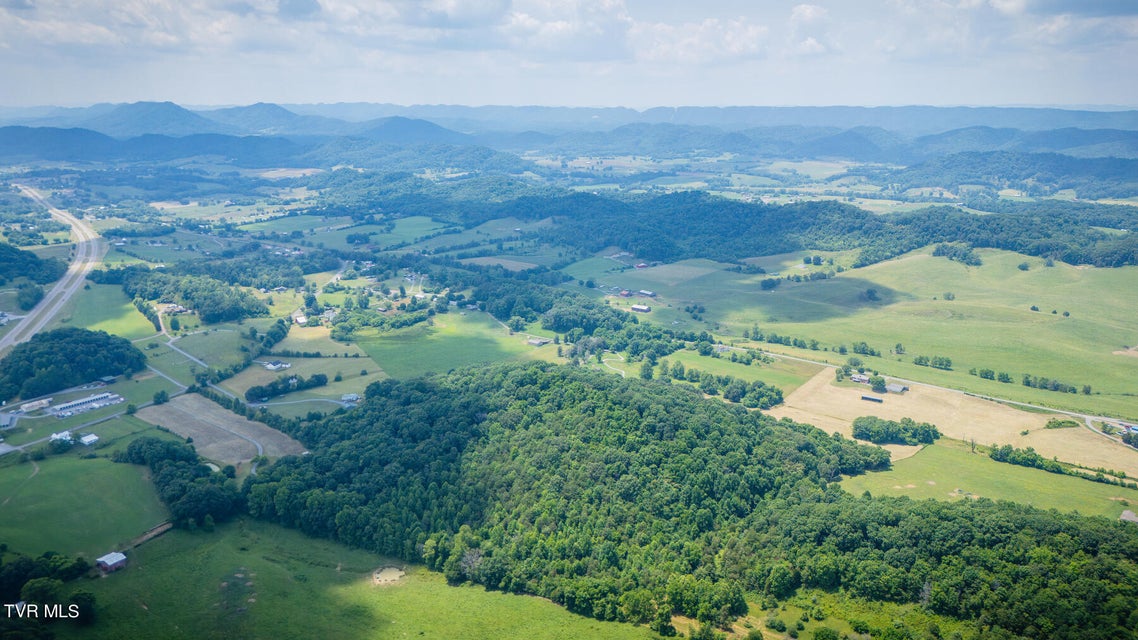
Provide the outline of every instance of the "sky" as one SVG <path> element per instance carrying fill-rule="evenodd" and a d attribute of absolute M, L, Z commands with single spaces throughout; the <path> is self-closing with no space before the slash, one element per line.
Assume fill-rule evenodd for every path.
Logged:
<path fill-rule="evenodd" d="M 13 0 L 0 0 L 0 105 L 15 106 L 168 100 L 185 105 L 238 105 L 259 102 L 296 103 L 373 102 L 403 104 L 622 106 L 637 108 L 690 105 L 961 105 L 1138 106 L 1138 0 L 819 0 L 815 3 L 749 0 Z"/>

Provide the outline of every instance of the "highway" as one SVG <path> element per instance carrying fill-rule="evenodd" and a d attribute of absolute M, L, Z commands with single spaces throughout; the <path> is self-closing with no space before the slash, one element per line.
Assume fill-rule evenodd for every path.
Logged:
<path fill-rule="evenodd" d="M 22 194 L 47 208 L 53 218 L 71 226 L 73 237 L 75 242 L 73 259 L 66 273 L 45 295 L 44 299 L 35 307 L 6 334 L 0 338 L 0 356 L 15 345 L 29 339 L 52 321 L 64 307 L 68 301 L 84 284 L 86 276 L 99 261 L 104 248 L 100 238 L 91 226 L 67 212 L 50 205 L 39 192 L 27 186 L 16 184 Z"/>

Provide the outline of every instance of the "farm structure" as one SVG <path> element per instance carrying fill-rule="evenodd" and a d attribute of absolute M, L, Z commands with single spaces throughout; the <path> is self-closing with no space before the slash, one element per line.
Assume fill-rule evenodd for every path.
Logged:
<path fill-rule="evenodd" d="M 907 386 L 894 383 L 886 384 L 886 391 L 890 393 L 896 393 L 898 394 L 903 393 L 909 390 L 909 387 Z"/>
<path fill-rule="evenodd" d="M 651 307 L 647 305 L 642 305 L 636 304 L 638 305 L 631 305 L 630 309 L 634 312 L 643 313 L 647 313 L 651 311 Z"/>
<path fill-rule="evenodd" d="M 878 403 L 883 403 L 883 399 L 878 397 L 865 395 L 862 395 L 861 398 L 862 400 L 867 401 Z"/>
<path fill-rule="evenodd" d="M 51 407 L 50 411 L 58 416 L 63 417 L 82 412 L 106 406 L 123 402 L 124 398 L 116 394 L 108 392 L 104 392 L 57 405 Z"/>
<path fill-rule="evenodd" d="M 100 557 L 96 561 L 96 566 L 105 573 L 109 573 L 126 567 L 127 557 L 122 552 L 112 552 Z"/>

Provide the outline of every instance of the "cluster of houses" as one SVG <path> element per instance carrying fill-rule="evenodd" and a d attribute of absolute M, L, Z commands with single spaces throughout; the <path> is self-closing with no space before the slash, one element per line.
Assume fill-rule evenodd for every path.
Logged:
<path fill-rule="evenodd" d="M 886 386 L 886 392 L 890 393 L 901 394 L 909 390 L 908 386 L 895 383 L 888 383 Z M 850 380 L 855 383 L 866 384 L 870 384 L 870 376 L 863 373 L 855 373 L 850 376 Z"/>

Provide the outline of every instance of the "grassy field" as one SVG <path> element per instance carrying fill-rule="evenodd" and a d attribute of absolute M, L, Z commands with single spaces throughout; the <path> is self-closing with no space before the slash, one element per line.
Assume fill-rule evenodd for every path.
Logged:
<path fill-rule="evenodd" d="M 113 550 L 121 549 L 124 544 L 167 518 L 166 510 L 159 500 L 144 467 L 112 463 L 108 458 L 81 459 L 77 451 L 36 462 L 0 467 L 0 539 L 14 550 L 33 555 L 52 550 L 68 555 L 82 554 L 91 559 Z"/>
<path fill-rule="evenodd" d="M 109 285 L 89 284 L 86 288 L 80 290 L 69 301 L 62 312 L 49 327 L 74 326 L 96 331 L 103 331 L 130 339 L 142 338 L 158 334 L 153 325 L 136 309 L 119 285 Z"/>
<path fill-rule="evenodd" d="M 354 221 L 348 216 L 326 217 L 297 215 L 295 216 L 285 216 L 244 224 L 237 228 L 243 231 L 253 232 L 266 231 L 275 231 L 279 233 L 290 233 L 294 231 L 306 231 L 350 224 Z"/>
<path fill-rule="evenodd" d="M 895 462 L 893 469 L 849 478 L 840 482 L 843 489 L 856 495 L 868 490 L 875 496 L 907 496 L 917 499 L 957 500 L 983 497 L 995 500 L 1009 500 L 1041 508 L 1118 518 L 1124 509 L 1134 509 L 1138 501 L 1138 490 L 1123 488 L 994 461 L 984 453 L 971 453 L 970 446 L 960 441 L 942 439 L 935 445 L 926 447 L 912 457 Z"/>
<path fill-rule="evenodd" d="M 1138 378 L 1138 358 L 1113 353 L 1138 342 L 1138 326 L 1131 321 L 1138 309 L 1138 299 L 1114 294 L 1138 289 L 1138 267 L 1107 269 L 1075 267 L 1059 263 L 1049 269 L 1038 259 L 1001 251 L 977 251 L 985 263 L 977 268 L 931 256 L 927 249 L 894 260 L 847 272 L 828 280 L 798 283 L 786 282 L 772 292 L 762 292 L 757 284 L 767 276 L 734 273 L 711 261 L 693 260 L 647 269 L 631 270 L 605 278 L 606 284 L 658 291 L 659 322 L 666 325 L 684 318 L 674 311 L 691 301 L 705 305 L 704 323 L 691 322 L 683 329 L 709 329 L 726 338 L 737 337 L 756 324 L 764 331 L 816 340 L 830 349 L 862 339 L 885 354 L 897 343 L 903 344 L 907 354 L 868 360 L 870 366 L 896 376 L 950 386 L 977 393 L 1091 413 L 1114 414 L 1138 418 L 1138 399 L 1128 381 Z M 1093 388 L 1095 395 L 1074 395 L 1031 389 L 1018 384 L 1024 372 Z M 952 358 L 954 371 L 944 372 L 912 365 L 913 355 L 943 355 Z M 970 368 L 988 368 L 1012 374 L 1015 384 L 1003 384 L 967 375 Z M 835 354 L 803 351 L 798 354 L 839 363 L 846 359 Z M 877 300 L 870 299 L 866 290 L 875 289 Z M 1027 272 L 1017 268 L 1023 262 L 1029 263 Z M 946 292 L 954 294 L 954 300 L 944 300 Z M 670 303 L 674 312 L 663 312 Z"/>
<path fill-rule="evenodd" d="M 339 399 L 341 395 L 349 393 L 361 394 L 369 384 L 387 377 L 383 370 L 368 356 L 358 358 L 331 357 L 317 358 L 288 358 L 262 357 L 260 361 L 275 360 L 291 363 L 292 367 L 282 371 L 269 371 L 256 364 L 219 384 L 224 388 L 242 397 L 249 388 L 270 383 L 283 376 L 300 376 L 308 378 L 317 373 L 326 374 L 329 381 L 327 385 L 288 394 L 273 399 L 273 401 L 313 398 L 328 398 Z M 342 377 L 340 382 L 333 380 L 338 373 Z M 367 375 L 360 375 L 365 370 Z"/>
<path fill-rule="evenodd" d="M 664 358 L 670 363 L 682 362 L 687 369 L 693 368 L 717 375 L 730 375 L 742 380 L 751 381 L 760 380 L 768 384 L 772 384 L 782 389 L 785 395 L 792 393 L 822 370 L 823 366 L 787 359 L 778 359 L 773 363 L 758 365 L 746 365 L 739 363 L 731 363 L 728 353 L 719 358 L 700 356 L 696 351 L 680 350 Z M 639 363 L 635 363 L 635 373 L 639 372 Z"/>
<path fill-rule="evenodd" d="M 534 357 L 534 347 L 527 345 L 521 335 L 509 336 L 506 330 L 487 314 L 479 312 L 469 312 L 466 316 L 453 312 L 435 317 L 433 326 L 418 326 L 383 334 L 362 334 L 357 342 L 385 372 L 395 378 L 405 378 L 432 372 L 445 372 L 455 368 L 473 364 Z"/>
<path fill-rule="evenodd" d="M 222 526 L 214 534 L 174 531 L 143 545 L 130 554 L 127 569 L 102 580 L 76 582 L 74 587 L 93 591 L 98 601 L 98 624 L 86 630 L 60 625 L 56 631 L 60 638 L 127 638 L 158 637 L 170 639 L 293 638 L 381 639 L 406 637 L 487 639 L 514 638 L 559 640 L 582 639 L 649 639 L 653 635 L 644 627 L 602 622 L 575 615 L 543 599 L 489 592 L 479 587 L 448 587 L 441 575 L 410 566 L 401 581 L 391 585 L 375 585 L 371 575 L 379 567 L 404 564 L 260 522 L 244 520 Z"/>
<path fill-rule="evenodd" d="M 177 347 L 215 367 L 227 367 L 242 361 L 245 355 L 240 347 L 248 347 L 251 343 L 243 333 L 248 329 L 239 325 L 215 325 L 206 331 L 189 335 L 182 337 L 175 343 Z"/>

